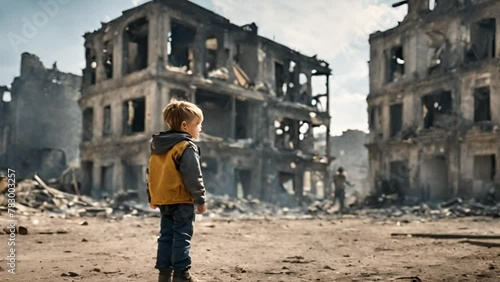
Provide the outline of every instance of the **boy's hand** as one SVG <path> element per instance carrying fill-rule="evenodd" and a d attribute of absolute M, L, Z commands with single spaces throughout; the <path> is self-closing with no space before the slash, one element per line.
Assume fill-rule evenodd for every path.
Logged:
<path fill-rule="evenodd" d="M 158 207 L 155 205 L 150 204 L 150 206 L 152 209 L 156 209 Z"/>
<path fill-rule="evenodd" d="M 207 210 L 207 204 L 202 204 L 204 205 L 197 206 L 196 209 L 196 214 L 204 214 Z"/>

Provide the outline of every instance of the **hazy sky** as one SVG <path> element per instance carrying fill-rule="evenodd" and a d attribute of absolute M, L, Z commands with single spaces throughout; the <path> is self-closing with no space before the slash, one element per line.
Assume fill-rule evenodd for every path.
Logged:
<path fill-rule="evenodd" d="M 384 30 L 396 26 L 406 13 L 406 5 L 396 9 L 390 6 L 396 0 L 253 0 L 193 0 L 193 2 L 224 16 L 237 25 L 241 25 L 254 22 L 258 25 L 260 35 L 281 43 L 308 56 L 317 55 L 328 62 L 333 70 L 330 92 L 330 113 L 332 117 L 332 134 L 337 135 L 348 129 L 358 129 L 367 131 L 366 95 L 369 91 L 368 84 L 369 34 L 379 30 Z M 146 2 L 145 0 L 0 0 L 2 7 L 0 11 L 0 34 L 2 41 L 0 48 L 0 85 L 10 85 L 14 77 L 19 75 L 20 54 L 25 51 L 38 55 L 45 66 L 50 67 L 55 60 L 59 70 L 80 75 L 84 65 L 83 33 L 100 28 L 100 22 L 107 22 L 121 15 L 122 11 Z"/>

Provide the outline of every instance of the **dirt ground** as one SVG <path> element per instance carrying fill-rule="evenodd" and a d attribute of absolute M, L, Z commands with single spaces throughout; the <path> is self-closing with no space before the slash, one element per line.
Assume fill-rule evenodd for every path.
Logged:
<path fill-rule="evenodd" d="M 294 220 L 290 219 L 261 218 L 243 220 L 227 219 L 212 220 L 205 218 L 196 222 L 192 250 L 193 272 L 200 281 L 500 281 L 500 240 L 489 240 L 490 245 L 479 243 L 489 241 L 454 239 L 443 240 L 403 237 L 391 237 L 392 232 L 419 232 L 477 234 L 500 234 L 500 220 L 490 218 L 467 218 L 432 221 L 417 218 L 400 221 L 396 219 L 380 220 L 350 216 L 339 218 Z M 92 218 L 52 218 L 44 214 L 18 217 L 19 222 L 28 228 L 29 234 L 16 236 L 17 259 L 15 276 L 7 272 L 7 245 L 8 235 L 0 235 L 0 248 L 1 256 L 0 273 L 1 281 L 156 281 L 157 273 L 154 267 L 157 235 L 159 228 L 159 218 L 127 217 L 119 220 Z M 6 227 L 6 213 L 1 213 L 0 228 Z M 63 234 L 42 234 L 59 231 Z"/>

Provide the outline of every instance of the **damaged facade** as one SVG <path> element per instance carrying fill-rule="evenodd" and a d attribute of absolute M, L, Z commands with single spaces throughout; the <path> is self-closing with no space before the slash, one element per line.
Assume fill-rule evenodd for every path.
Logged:
<path fill-rule="evenodd" d="M 71 74 L 58 71 L 55 62 L 51 69 L 45 68 L 37 56 L 27 53 L 23 53 L 21 59 L 21 71 L 20 76 L 15 78 L 10 87 L 0 85 L 0 93 L 3 99 L 0 103 L 0 167 L 16 169 L 18 178 L 31 178 L 35 172 L 44 179 L 59 178 L 64 171 L 71 165 L 77 168 L 79 161 L 79 147 L 81 132 L 81 112 L 78 103 L 80 96 L 81 77 Z"/>
<path fill-rule="evenodd" d="M 164 106 L 174 97 L 196 103 L 204 112 L 205 118 L 199 143 L 202 153 L 201 159 L 206 187 L 210 193 L 228 195 L 232 197 L 251 197 L 269 201 L 287 200 L 303 196 L 304 176 L 309 172 L 319 172 L 328 184 L 327 167 L 329 159 L 328 150 L 317 150 L 314 145 L 314 131 L 325 131 L 329 137 L 328 92 L 328 79 L 331 73 L 327 63 L 312 57 L 307 57 L 275 42 L 259 36 L 255 24 L 237 26 L 220 16 L 187 1 L 157 0 L 123 12 L 122 16 L 102 26 L 99 30 L 85 34 L 86 67 L 83 72 L 82 96 L 80 103 L 83 114 L 83 134 L 80 148 L 83 172 L 82 186 L 90 187 L 94 197 L 110 196 L 121 191 L 135 190 L 145 199 L 145 172 L 149 158 L 149 141 L 153 133 L 167 130 L 160 117 Z M 323 79 L 325 91 L 313 89 L 312 79 Z"/>
<path fill-rule="evenodd" d="M 441 200 L 455 196 L 484 199 L 499 190 L 500 181 L 500 2 L 493 0 L 438 0 L 436 6 L 429 8 L 429 0 L 408 0 L 392 5 L 408 4 L 408 14 L 399 26 L 387 31 L 370 34 L 370 92 L 367 99 L 370 131 L 368 144 L 370 167 L 370 185 L 379 192 L 383 189 L 398 190 L 407 197 L 413 197 L 420 200 Z"/>

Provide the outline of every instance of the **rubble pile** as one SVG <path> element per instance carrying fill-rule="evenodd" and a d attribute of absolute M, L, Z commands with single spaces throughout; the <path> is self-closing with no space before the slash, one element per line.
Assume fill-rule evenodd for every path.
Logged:
<path fill-rule="evenodd" d="M 45 211 L 73 216 L 107 216 L 112 213 L 113 209 L 109 207 L 106 203 L 98 202 L 93 201 L 90 197 L 84 196 L 80 196 L 64 192 L 48 186 L 38 178 L 38 180 L 24 180 L 18 183 L 16 187 L 16 206 L 18 210 L 25 211 Z M 0 206 L 6 207 L 7 198 L 4 193 L 0 193 Z"/>
<path fill-rule="evenodd" d="M 119 215 L 154 216 L 159 216 L 159 209 L 153 210 L 145 203 L 138 202 L 138 196 L 136 191 L 125 191 L 115 194 L 113 198 L 100 201 L 96 201 L 87 196 L 73 194 L 61 191 L 46 184 L 35 174 L 34 180 L 24 180 L 18 183 L 16 189 L 16 201 L 18 210 L 35 212 L 40 211 L 61 214 L 65 216 L 88 217 L 107 217 Z M 435 218 L 478 216 L 500 217 L 500 202 L 481 203 L 473 199 L 467 200 L 456 198 L 437 204 L 428 203 L 412 204 L 408 201 L 402 204 L 391 198 L 380 198 L 368 197 L 362 202 L 358 201 L 358 196 L 352 195 L 346 197 L 345 203 L 348 208 L 347 213 L 354 215 L 393 218 L 408 216 Z M 291 208 L 263 202 L 257 199 L 233 198 L 208 194 L 208 208 L 207 216 L 211 218 L 230 217 L 269 216 L 326 216 L 339 214 L 339 205 L 330 199 L 320 200 L 306 198 L 301 206 Z M 0 207 L 7 207 L 7 197 L 4 186 L 0 191 Z"/>
<path fill-rule="evenodd" d="M 302 208 L 292 208 L 282 207 L 268 203 L 262 202 L 260 200 L 251 198 L 247 199 L 243 198 L 234 199 L 226 195 L 225 196 L 211 195 L 207 195 L 208 200 L 207 204 L 209 208 L 208 213 L 208 217 L 231 217 L 254 216 L 280 216 L 294 214 L 303 214 Z"/>
<path fill-rule="evenodd" d="M 359 215 L 394 217 L 399 217 L 408 215 L 412 215 L 418 217 L 424 217 L 437 219 L 442 218 L 476 216 L 485 216 L 497 218 L 500 217 L 500 203 L 488 205 L 483 204 L 478 202 L 474 199 L 468 200 L 463 200 L 460 198 L 454 198 L 454 199 L 434 205 L 423 203 L 418 205 L 406 206 L 396 206 L 385 208 L 375 208 L 359 207 L 353 212 Z"/>

